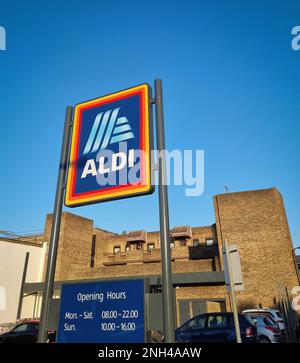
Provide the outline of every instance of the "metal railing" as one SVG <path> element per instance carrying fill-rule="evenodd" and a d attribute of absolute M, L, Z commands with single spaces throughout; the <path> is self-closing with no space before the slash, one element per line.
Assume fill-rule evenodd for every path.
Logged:
<path fill-rule="evenodd" d="M 21 234 L 9 231 L 4 230 L 0 230 L 0 239 L 8 239 L 16 241 L 20 241 L 32 243 L 42 243 L 44 236 L 43 230 L 39 230 L 33 231 L 31 231 L 36 233 L 23 233 Z"/>

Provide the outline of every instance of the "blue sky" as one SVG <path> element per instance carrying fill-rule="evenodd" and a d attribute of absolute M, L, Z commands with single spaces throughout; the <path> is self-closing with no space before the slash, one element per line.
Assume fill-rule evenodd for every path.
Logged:
<path fill-rule="evenodd" d="M 300 203 L 299 167 L 300 157 L 298 142 L 300 127 L 300 53 L 291 49 L 291 28 L 300 24 L 300 3 L 296 1 L 177 1 L 90 0 L 84 1 L 30 1 L 0 0 L 0 24 L 7 29 L 7 51 L 0 53 L 1 202 L 0 229 L 20 232 L 43 228 L 45 215 L 53 210 L 53 206 L 65 110 L 66 106 L 145 82 L 152 84 L 155 78 L 162 77 L 164 85 L 166 144 L 169 149 L 203 149 L 205 153 L 205 191 L 200 197 L 185 197 L 184 187 L 169 187 L 170 225 L 208 225 L 214 223 L 212 195 L 223 192 L 226 184 L 231 192 L 276 186 L 283 195 L 294 243 L 300 247 L 299 207 Z M 97 226 L 118 232 L 143 228 L 152 230 L 159 227 L 157 191 L 154 195 L 78 208 L 69 211 L 94 219 Z"/>

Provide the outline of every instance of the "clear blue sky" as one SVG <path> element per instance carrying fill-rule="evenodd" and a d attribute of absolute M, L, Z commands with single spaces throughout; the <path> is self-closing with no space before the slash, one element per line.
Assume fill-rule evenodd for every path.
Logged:
<path fill-rule="evenodd" d="M 291 49 L 291 28 L 300 24 L 300 1 L 194 1 L 178 0 L 166 1 L 98 0 L 32 1 L 0 0 L 0 24 L 7 30 L 7 52 L 0 52 L 1 202 L 0 229 L 18 232 L 43 228 L 45 216 L 53 207 L 64 116 L 66 106 L 145 82 L 152 83 L 155 78 L 162 77 L 164 84 L 166 135 L 168 149 L 205 149 L 205 192 L 200 198 L 185 197 L 183 187 L 171 187 L 169 191 L 170 225 L 208 225 L 214 223 L 212 195 L 224 192 L 224 184 L 232 191 L 277 187 L 283 195 L 294 243 L 300 245 L 299 207 L 300 203 L 299 163 L 300 99 L 300 53 Z M 118 232 L 144 228 L 149 230 L 158 229 L 157 191 L 154 195 L 78 208 L 69 211 L 94 219 L 97 226 Z"/>

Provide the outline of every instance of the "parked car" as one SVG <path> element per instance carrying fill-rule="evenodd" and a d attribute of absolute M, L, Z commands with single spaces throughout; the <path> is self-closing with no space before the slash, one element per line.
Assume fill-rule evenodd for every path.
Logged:
<path fill-rule="evenodd" d="M 175 337 L 177 342 L 236 342 L 235 326 L 234 325 L 233 313 L 228 313 L 218 312 L 216 313 L 207 313 L 196 316 L 189 320 L 180 327 L 175 330 Z M 242 342 L 245 343 L 256 342 L 256 327 L 252 320 L 246 315 L 238 313 L 240 326 Z"/>
<path fill-rule="evenodd" d="M 262 315 L 267 316 L 273 319 L 278 325 L 280 329 L 283 334 L 285 333 L 285 327 L 283 318 L 281 314 L 278 310 L 272 309 L 248 309 L 243 311 L 244 314 L 249 314 Z"/>
<path fill-rule="evenodd" d="M 272 319 L 267 316 L 261 315 L 255 315 L 249 314 L 249 315 L 256 326 L 257 330 L 257 339 L 258 343 L 281 343 L 282 341 L 282 335 L 280 329 L 276 323 Z"/>
<path fill-rule="evenodd" d="M 28 320 L 18 324 L 9 331 L 4 333 L 0 335 L 0 343 L 36 343 L 38 339 L 39 325 L 39 320 Z M 48 342 L 50 343 L 55 342 L 55 337 L 56 333 L 53 331 L 48 331 Z"/>

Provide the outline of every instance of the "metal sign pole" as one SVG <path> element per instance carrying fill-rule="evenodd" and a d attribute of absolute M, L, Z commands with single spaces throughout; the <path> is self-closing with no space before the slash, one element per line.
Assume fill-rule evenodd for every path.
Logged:
<path fill-rule="evenodd" d="M 164 120 L 163 109 L 162 84 L 161 79 L 155 79 L 155 100 L 156 122 L 157 148 L 159 153 L 158 158 L 159 195 L 160 230 L 161 251 L 162 263 L 162 286 L 163 308 L 164 329 L 165 343 L 173 343 L 175 339 L 174 334 L 175 325 L 174 322 L 173 286 L 172 282 L 171 259 L 170 242 L 169 219 L 168 197 L 165 158 L 164 154 L 165 150 Z"/>
<path fill-rule="evenodd" d="M 22 278 L 21 283 L 19 298 L 16 320 L 19 321 L 21 317 L 22 306 L 23 302 L 24 288 L 24 286 L 26 279 L 27 272 L 28 266 L 29 257 L 30 253 L 28 252 L 26 252 L 24 265 Z"/>
<path fill-rule="evenodd" d="M 65 121 L 63 137 L 60 160 L 57 183 L 55 201 L 54 207 L 50 241 L 48 255 L 44 290 L 42 304 L 38 342 L 41 343 L 47 342 L 47 337 L 48 321 L 50 301 L 53 296 L 53 290 L 55 274 L 59 235 L 63 202 L 68 156 L 72 122 L 73 107 L 68 106 L 66 109 Z"/>
<path fill-rule="evenodd" d="M 241 337 L 239 321 L 235 296 L 234 287 L 233 275 L 230 257 L 229 253 L 228 248 L 227 240 L 225 239 L 224 243 L 226 256 L 228 271 L 229 280 L 230 286 L 230 295 L 233 313 L 235 327 L 237 343 L 241 343 Z"/>

